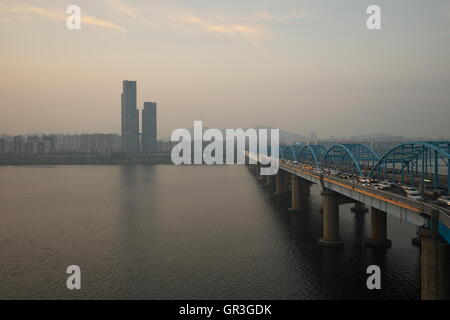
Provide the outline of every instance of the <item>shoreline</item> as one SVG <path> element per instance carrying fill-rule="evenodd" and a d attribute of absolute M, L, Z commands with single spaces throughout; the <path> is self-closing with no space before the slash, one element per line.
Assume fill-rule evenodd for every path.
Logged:
<path fill-rule="evenodd" d="M 170 154 L 164 154 L 140 155 L 133 156 L 97 155 L 54 155 L 40 156 L 8 157 L 0 158 L 0 166 L 16 166 L 39 165 L 124 165 L 147 164 L 172 164 Z"/>

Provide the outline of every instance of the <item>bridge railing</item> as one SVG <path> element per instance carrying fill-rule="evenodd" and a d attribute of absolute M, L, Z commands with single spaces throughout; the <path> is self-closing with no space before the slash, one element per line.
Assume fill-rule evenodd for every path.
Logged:
<path fill-rule="evenodd" d="M 390 149 L 381 157 L 371 148 L 363 144 L 339 144 L 333 145 L 328 148 L 322 145 L 302 146 L 281 146 L 279 158 L 326 169 L 336 169 L 341 171 L 352 172 L 364 177 L 376 177 L 380 179 L 394 178 L 398 170 L 401 179 L 401 183 L 423 187 L 430 187 L 450 190 L 450 141 L 432 141 L 430 142 L 409 142 L 398 145 Z M 431 184 L 425 184 L 432 180 Z"/>

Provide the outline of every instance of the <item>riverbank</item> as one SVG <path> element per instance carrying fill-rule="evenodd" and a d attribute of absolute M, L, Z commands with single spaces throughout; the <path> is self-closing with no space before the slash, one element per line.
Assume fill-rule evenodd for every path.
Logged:
<path fill-rule="evenodd" d="M 158 154 L 144 155 L 135 155 L 131 156 L 123 155 L 50 155 L 28 156 L 24 156 L 4 157 L 0 158 L 0 166 L 11 165 L 123 165 L 146 164 L 172 164 L 171 158 L 169 153 L 156 153 Z"/>

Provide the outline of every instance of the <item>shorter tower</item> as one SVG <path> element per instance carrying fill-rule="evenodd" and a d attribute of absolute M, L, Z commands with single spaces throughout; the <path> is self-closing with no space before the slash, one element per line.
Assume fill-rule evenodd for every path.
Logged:
<path fill-rule="evenodd" d="M 157 119 L 156 106 L 156 102 L 144 102 L 144 107 L 142 111 L 142 153 L 153 153 L 157 152 Z"/>

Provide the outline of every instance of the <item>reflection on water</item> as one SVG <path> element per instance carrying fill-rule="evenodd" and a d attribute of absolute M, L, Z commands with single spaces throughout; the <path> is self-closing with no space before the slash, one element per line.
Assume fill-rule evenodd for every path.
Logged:
<path fill-rule="evenodd" d="M 66 166 L 44 167 L 0 167 L 0 257 L 0 298 L 201 299 L 344 299 L 353 298 L 418 299 L 420 282 L 419 250 L 409 243 L 415 232 L 415 227 L 388 216 L 388 234 L 394 245 L 389 249 L 364 247 L 362 242 L 368 232 L 370 220 L 368 214 L 355 214 L 350 211 L 351 205 L 341 205 L 341 236 L 345 244 L 343 249 L 319 247 L 317 242 L 322 230 L 320 186 L 312 186 L 307 213 L 288 213 L 289 196 L 274 200 L 270 190 L 264 189 L 244 166 L 183 166 L 158 165 L 154 166 Z M 82 290 L 76 292 L 65 289 L 66 267 L 72 264 L 80 265 L 82 272 Z M 366 267 L 372 264 L 380 265 L 382 272 L 382 291 L 366 290 Z"/>

